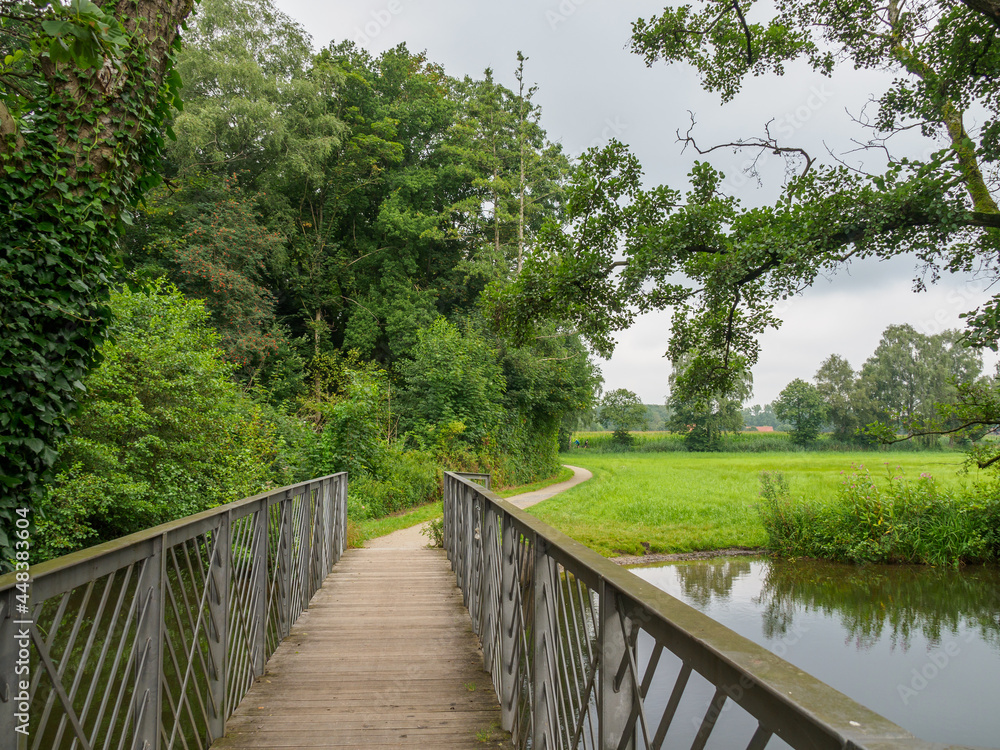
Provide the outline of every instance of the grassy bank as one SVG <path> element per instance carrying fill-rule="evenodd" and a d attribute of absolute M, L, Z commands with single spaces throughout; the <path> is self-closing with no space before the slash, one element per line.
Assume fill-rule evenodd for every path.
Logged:
<path fill-rule="evenodd" d="M 973 478 L 958 475 L 963 454 L 943 452 L 921 453 L 723 453 L 695 454 L 683 452 L 657 453 L 603 454 L 578 450 L 563 455 L 563 460 L 592 470 L 594 478 L 531 509 L 536 516 L 603 554 L 641 554 L 648 543 L 648 552 L 682 552 L 738 546 L 749 547 L 765 546 L 767 538 L 759 512 L 759 476 L 762 471 L 781 471 L 787 480 L 792 497 L 834 503 L 845 475 L 850 473 L 852 464 L 867 464 L 875 474 L 891 466 L 894 474 L 914 477 L 931 472 L 944 487 L 966 488 Z"/>

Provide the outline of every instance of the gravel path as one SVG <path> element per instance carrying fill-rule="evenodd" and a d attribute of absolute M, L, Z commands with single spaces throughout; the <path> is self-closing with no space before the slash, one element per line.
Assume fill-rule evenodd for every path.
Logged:
<path fill-rule="evenodd" d="M 369 540 L 364 544 L 364 548 L 377 549 L 418 549 L 427 546 L 428 537 L 421 532 L 427 524 L 418 525 L 399 530 L 387 535 Z M 574 473 L 573 477 L 568 480 L 534 491 L 506 498 L 506 500 L 519 508 L 528 508 L 592 477 L 592 473 L 586 469 L 567 465 Z"/>

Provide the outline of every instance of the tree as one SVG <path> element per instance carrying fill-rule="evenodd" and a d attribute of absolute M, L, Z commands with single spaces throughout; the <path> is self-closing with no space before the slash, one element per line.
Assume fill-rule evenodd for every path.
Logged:
<path fill-rule="evenodd" d="M 400 399 L 406 418 L 401 428 L 412 433 L 423 446 L 431 446 L 449 430 L 461 436 L 461 441 L 473 446 L 480 445 L 499 422 L 505 383 L 495 350 L 473 329 L 462 330 L 442 317 L 419 331 L 413 359 L 404 363 L 401 368 L 405 383 Z"/>
<path fill-rule="evenodd" d="M 643 428 L 646 423 L 646 409 L 637 394 L 626 389 L 616 389 L 605 394 L 600 403 L 600 420 L 605 426 L 614 429 L 614 439 L 618 442 L 624 444 L 631 444 L 632 438 L 628 431 Z"/>
<path fill-rule="evenodd" d="M 670 378 L 670 394 L 667 405 L 671 415 L 668 427 L 672 432 L 683 434 L 688 451 L 711 451 L 719 449 L 719 441 L 723 432 L 739 430 L 744 426 L 742 404 L 752 393 L 752 375 L 744 369 L 722 388 L 715 390 L 706 387 L 706 383 L 698 374 L 704 360 L 701 356 L 688 354 L 675 362 Z"/>
<path fill-rule="evenodd" d="M 793 443 L 805 445 L 816 440 L 820 430 L 827 417 L 826 406 L 817 387 L 800 379 L 795 379 L 784 388 L 774 403 L 774 410 L 779 419 L 789 423 L 793 426 L 791 435 Z"/>
<path fill-rule="evenodd" d="M 827 417 L 832 425 L 834 436 L 840 440 L 855 440 L 858 428 L 864 426 L 863 418 L 858 407 L 857 376 L 849 362 L 841 356 L 834 354 L 825 359 L 814 377 L 817 389 L 826 406 Z"/>
<path fill-rule="evenodd" d="M 1000 65 L 993 17 L 949 2 L 892 0 L 886 8 L 865 0 L 831 4 L 821 0 L 780 0 L 766 23 L 749 23 L 738 4 L 706 3 L 665 10 L 661 16 L 633 24 L 633 49 L 648 62 L 685 62 L 700 72 L 703 86 L 730 100 L 750 75 L 781 74 L 792 60 L 802 59 L 820 73 L 834 75 L 838 64 L 895 71 L 896 81 L 876 101 L 869 146 L 890 157 L 883 171 L 865 175 L 836 161 L 826 166 L 799 148 L 781 142 L 765 128 L 765 135 L 702 149 L 691 132 L 677 135 L 703 155 L 723 146 L 786 155 L 792 175 L 774 206 L 748 209 L 722 191 L 722 175 L 707 162 L 695 162 L 686 194 L 664 187 L 642 189 L 639 163 L 618 143 L 588 154 L 570 186 L 566 222 L 549 228 L 518 281 L 493 303 L 493 317 L 519 335 L 530 335 L 533 318 L 554 314 L 577 327 L 603 355 L 610 351 L 613 331 L 629 325 L 637 310 L 674 308 L 668 355 L 675 360 L 689 352 L 702 352 L 697 374 L 710 390 L 726 391 L 739 371 L 756 363 L 759 333 L 780 324 L 772 305 L 809 285 L 821 274 L 832 273 L 852 259 L 912 254 L 931 281 L 944 272 L 981 272 L 994 279 L 999 275 L 1000 219 L 994 194 L 996 164 L 1000 162 L 1000 123 L 994 79 Z M 967 341 L 995 349 L 1000 332 L 1000 297 L 968 314 Z M 915 128 L 944 147 L 925 160 L 894 158 L 886 141 L 894 132 Z M 964 123 L 966 111 L 982 111 L 984 127 L 971 132 Z"/>
<path fill-rule="evenodd" d="M 876 434 L 918 431 L 917 425 L 927 425 L 959 398 L 960 385 L 973 386 L 979 378 L 982 367 L 982 358 L 978 351 L 961 345 L 956 332 L 949 330 L 931 337 L 921 334 L 908 325 L 897 325 L 886 328 L 875 352 L 863 365 L 859 380 L 859 387 L 870 406 L 872 417 L 862 424 L 881 422 L 885 428 Z M 954 425 L 940 424 L 941 428 L 948 429 Z"/>
<path fill-rule="evenodd" d="M 0 161 L 5 178 L 0 200 L 0 245 L 6 250 L 0 260 L 0 346 L 6 363 L 0 367 L 0 480 L 9 502 L 0 510 L 0 546 L 6 557 L 12 507 L 31 507 L 52 477 L 56 442 L 66 433 L 69 416 L 77 406 L 84 375 L 93 364 L 108 322 L 107 283 L 115 241 L 132 205 L 157 178 L 165 123 L 177 100 L 180 82 L 174 67 L 181 26 L 195 0 L 146 0 L 93 3 L 88 0 L 72 0 L 68 3 L 5 3 L 0 22 L 0 37 L 6 54 L 0 68 Z"/>
<path fill-rule="evenodd" d="M 209 325 L 209 316 L 202 302 L 185 299 L 177 289 L 159 281 L 140 291 L 120 290 L 111 294 L 112 317 L 108 338 L 100 346 L 101 364 L 85 377 L 86 394 L 72 423 L 72 433 L 59 443 L 58 476 L 40 505 L 43 515 L 38 532 L 47 557 L 64 554 L 247 496 L 286 483 L 279 462 L 279 445 L 273 429 L 231 379 L 232 367 L 221 359 L 217 335 Z"/>
<path fill-rule="evenodd" d="M 274 258 L 284 253 L 284 238 L 264 227 L 255 210 L 255 196 L 246 194 L 231 178 L 189 173 L 172 181 L 170 189 L 160 186 L 149 193 L 138 211 L 133 225 L 123 236 L 122 249 L 128 263 L 143 278 L 153 279 L 166 275 L 189 298 L 204 300 L 228 361 L 238 366 L 238 376 L 245 384 L 256 384 L 265 368 L 271 368 L 285 337 L 276 320 L 274 294 L 266 287 L 268 269 L 274 265 Z"/>

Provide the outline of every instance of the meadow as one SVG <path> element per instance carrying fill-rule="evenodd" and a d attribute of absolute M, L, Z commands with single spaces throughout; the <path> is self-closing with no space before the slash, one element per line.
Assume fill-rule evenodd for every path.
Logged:
<path fill-rule="evenodd" d="M 835 503 L 846 480 L 854 473 L 868 471 L 879 481 L 901 476 L 915 481 L 922 474 L 931 474 L 942 488 L 961 490 L 970 488 L 978 475 L 962 473 L 964 454 L 956 452 L 769 452 L 713 453 L 662 452 L 603 453 L 578 448 L 562 455 L 562 461 L 594 471 L 594 478 L 534 507 L 531 513 L 604 555 L 686 552 L 734 547 L 764 547 L 768 539 L 760 516 L 760 472 L 783 472 L 792 498 L 827 504 Z"/>

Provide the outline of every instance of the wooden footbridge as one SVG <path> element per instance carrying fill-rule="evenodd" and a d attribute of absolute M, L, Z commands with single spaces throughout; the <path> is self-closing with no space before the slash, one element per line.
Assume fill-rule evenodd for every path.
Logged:
<path fill-rule="evenodd" d="M 268 493 L 36 566 L 25 576 L 0 578 L 0 749 L 123 750 L 385 747 L 466 748 L 746 748 L 945 750 L 923 741 L 578 544 L 465 476 L 445 475 L 445 550 L 394 547 L 345 551 L 347 476 L 337 475 Z"/>

